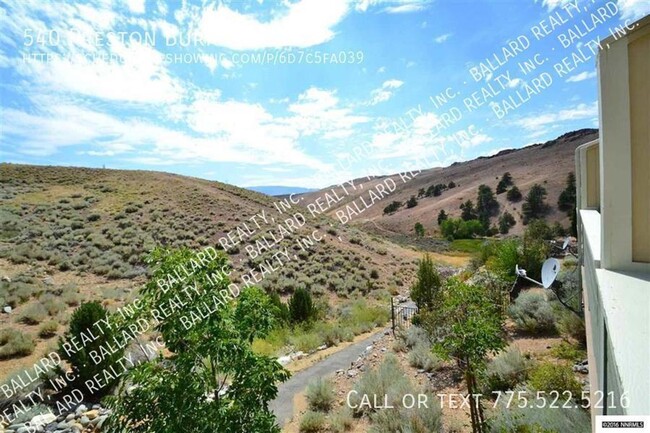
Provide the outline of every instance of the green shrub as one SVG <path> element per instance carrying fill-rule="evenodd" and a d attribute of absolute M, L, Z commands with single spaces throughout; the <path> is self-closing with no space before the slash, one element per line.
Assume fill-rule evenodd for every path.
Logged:
<path fill-rule="evenodd" d="M 531 370 L 528 383 L 534 390 L 541 391 L 548 393 L 552 392 L 558 392 L 561 396 L 564 391 L 569 391 L 573 397 L 579 400 L 581 398 L 582 388 L 580 383 L 576 378 L 570 365 L 553 363 L 549 362 L 545 362 L 539 364 Z"/>
<path fill-rule="evenodd" d="M 320 346 L 324 344 L 322 337 L 315 332 L 305 332 L 295 331 L 295 335 L 291 336 L 290 339 L 291 344 L 299 351 L 307 352 L 311 352 Z"/>
<path fill-rule="evenodd" d="M 332 381 L 326 378 L 320 377 L 309 384 L 306 390 L 306 396 L 310 409 L 314 411 L 329 412 L 334 404 L 336 397 Z"/>
<path fill-rule="evenodd" d="M 291 297 L 289 301 L 289 309 L 292 323 L 300 323 L 307 322 L 313 319 L 315 314 L 315 310 L 310 291 L 304 288 L 298 288 Z"/>
<path fill-rule="evenodd" d="M 51 320 L 42 324 L 40 328 L 38 333 L 39 337 L 46 339 L 55 336 L 58 329 L 58 323 L 55 321 Z"/>
<path fill-rule="evenodd" d="M 441 361 L 438 357 L 434 355 L 430 347 L 426 345 L 420 344 L 415 346 L 408 356 L 409 364 L 413 367 L 429 372 L 433 371 L 440 366 Z"/>
<path fill-rule="evenodd" d="M 531 291 L 530 290 L 521 293 L 510 307 L 509 312 L 518 330 L 524 332 L 532 334 L 553 334 L 557 332 L 555 320 L 555 315 L 552 307 L 544 294 L 537 291 Z"/>
<path fill-rule="evenodd" d="M 324 432 L 326 426 L 325 417 L 323 413 L 311 411 L 307 411 L 303 416 L 300 422 L 299 429 L 300 433 L 313 433 Z"/>
<path fill-rule="evenodd" d="M 491 395 L 493 391 L 505 391 L 514 389 L 519 384 L 525 381 L 528 375 L 528 370 L 530 363 L 521 353 L 516 347 L 512 346 L 509 349 L 501 353 L 489 362 L 486 371 L 485 377 L 484 394 Z"/>
<path fill-rule="evenodd" d="M 418 326 L 411 326 L 402 334 L 401 338 L 405 341 L 406 345 L 410 350 L 420 345 L 426 346 L 430 346 L 431 342 L 427 333 L 424 329 Z"/>
<path fill-rule="evenodd" d="M 346 407 L 343 407 L 329 417 L 329 428 L 332 433 L 342 433 L 346 432 L 351 431 L 354 424 L 353 416 L 350 409 Z"/>
<path fill-rule="evenodd" d="M 14 329 L 8 328 L 0 330 L 0 359 L 6 359 L 14 357 L 28 356 L 33 352 L 35 345 L 33 338 L 30 335 Z"/>
<path fill-rule="evenodd" d="M 587 356 L 586 351 L 572 344 L 567 341 L 563 340 L 559 344 L 552 347 L 551 352 L 555 357 L 566 360 L 571 361 L 580 361 L 584 360 Z"/>
<path fill-rule="evenodd" d="M 520 250 L 520 242 L 513 239 L 509 239 L 496 243 L 488 244 L 482 251 L 481 256 L 487 264 L 488 269 L 496 273 L 502 279 L 511 283 L 515 281 L 515 269 L 516 265 L 521 265 L 522 260 Z"/>
<path fill-rule="evenodd" d="M 540 407 L 529 407 L 519 408 L 515 403 L 508 407 L 504 404 L 500 404 L 498 408 L 494 411 L 495 415 L 490 419 L 489 428 L 489 433 L 562 433 L 566 432 L 577 433 L 591 433 L 591 422 L 589 413 L 579 408 L 567 407 L 552 407 L 548 406 Z M 528 395 L 529 401 L 534 401 L 534 395 Z"/>
<path fill-rule="evenodd" d="M 19 315 L 17 321 L 29 325 L 36 325 L 43 321 L 47 315 L 47 311 L 43 305 L 39 302 L 38 302 L 27 305 L 24 309 Z"/>
<path fill-rule="evenodd" d="M 574 313 L 563 309 L 558 323 L 558 327 L 562 334 L 572 337 L 579 343 L 581 347 L 586 348 L 586 334 L 585 321 Z"/>
<path fill-rule="evenodd" d="M 99 302 L 88 302 L 80 305 L 74 312 L 71 317 L 68 331 L 60 338 L 58 352 L 60 356 L 70 364 L 75 377 L 74 383 L 79 387 L 87 380 L 91 380 L 95 374 L 101 374 L 104 370 L 112 368 L 123 355 L 124 349 L 117 349 L 114 353 L 107 355 L 99 363 L 95 363 L 90 356 L 91 351 L 99 352 L 100 348 L 105 348 L 109 344 L 114 344 L 115 339 L 121 338 L 115 327 L 113 329 L 103 324 L 110 318 L 107 311 Z M 96 338 L 76 351 L 73 341 L 84 341 L 82 335 L 89 335 L 90 331 Z M 116 382 L 107 379 L 104 386 L 94 393 L 99 397 L 109 392 Z"/>
<path fill-rule="evenodd" d="M 66 304 L 60 299 L 49 294 L 46 294 L 40 298 L 40 302 L 43 306 L 47 312 L 48 316 L 55 316 L 66 308 Z"/>

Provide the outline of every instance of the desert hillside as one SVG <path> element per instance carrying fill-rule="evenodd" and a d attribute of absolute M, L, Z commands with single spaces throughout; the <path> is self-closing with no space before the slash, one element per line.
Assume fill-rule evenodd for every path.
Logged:
<path fill-rule="evenodd" d="M 31 353 L 29 357 L 0 356 L 0 378 L 31 362 L 57 342 L 53 337 L 62 333 L 72 311 L 84 300 L 98 300 L 111 309 L 133 299 L 150 272 L 145 261 L 147 253 L 156 246 L 226 249 L 233 268 L 232 280 L 242 285 L 245 279 L 285 298 L 299 287 L 309 287 L 316 297 L 326 300 L 331 307 L 368 295 L 386 305 L 387 296 L 407 291 L 419 253 L 367 234 L 360 229 L 341 224 L 326 216 L 312 217 L 304 207 L 276 208 L 277 201 L 268 196 L 221 183 L 157 172 L 1 164 L 0 169 L 0 197 L 3 203 L 0 214 L 0 303 L 2 308 L 10 308 L 10 314 L 0 314 L 0 327 L 17 329 L 31 338 L 22 353 Z"/>
<path fill-rule="evenodd" d="M 500 178 L 506 171 L 512 175 L 514 183 L 525 197 L 531 186 L 537 183 L 543 186 L 547 192 L 546 200 L 551 208 L 545 219 L 550 223 L 558 221 L 565 227 L 569 227 L 569 220 L 565 213 L 557 210 L 557 200 L 560 193 L 565 187 L 567 173 L 575 171 L 574 158 L 575 147 L 598 138 L 597 129 L 583 129 L 567 133 L 548 142 L 531 145 L 521 149 L 504 150 L 491 157 L 481 157 L 471 161 L 456 163 L 444 168 L 423 169 L 407 182 L 400 181 L 397 174 L 388 176 L 396 181 L 397 188 L 386 201 L 398 201 L 403 204 L 397 211 L 387 214 L 383 212 L 384 206 L 373 206 L 354 219 L 353 223 L 377 233 L 390 234 L 394 232 L 413 235 L 414 224 L 420 222 L 430 234 L 439 230 L 436 218 L 441 209 L 449 215 L 457 218 L 461 212 L 459 205 L 469 199 L 476 201 L 478 185 L 486 184 L 495 191 Z M 334 216 L 348 204 L 362 195 L 376 184 L 384 181 L 386 177 L 379 177 L 371 180 L 364 178 L 354 180 L 354 184 L 363 184 L 364 188 L 350 194 L 330 209 L 327 214 Z M 516 224 L 510 232 L 517 235 L 523 232 L 521 208 L 523 201 L 513 203 L 506 199 L 506 193 L 497 194 L 500 214 L 507 210 L 516 218 Z M 443 190 L 439 196 L 418 196 L 418 192 L 437 184 L 447 185 L 451 182 L 455 183 L 455 188 Z M 333 189 L 340 194 L 342 188 L 334 186 L 304 196 L 307 202 Z M 412 195 L 418 197 L 418 205 L 409 209 L 404 205 Z M 493 225 L 497 218 L 492 218 Z"/>

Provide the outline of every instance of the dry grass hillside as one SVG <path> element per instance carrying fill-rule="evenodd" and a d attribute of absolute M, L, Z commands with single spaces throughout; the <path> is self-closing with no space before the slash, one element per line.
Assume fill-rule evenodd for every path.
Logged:
<path fill-rule="evenodd" d="M 233 281 L 242 283 L 241 276 L 254 268 L 260 274 L 260 264 L 271 263 L 277 269 L 257 284 L 286 298 L 299 286 L 309 286 L 316 297 L 326 299 L 331 307 L 364 298 L 386 305 L 389 293 L 404 292 L 411 282 L 419 253 L 398 246 L 353 227 L 341 225 L 327 216 L 311 217 L 305 208 L 295 208 L 280 215 L 271 197 L 221 183 L 157 172 L 54 167 L 0 164 L 0 308 L 11 307 L 10 314 L 0 313 L 0 376 L 31 362 L 63 332 L 72 311 L 84 300 L 99 300 L 109 307 L 116 307 L 134 297 L 136 289 L 147 280 L 146 253 L 156 246 L 200 248 L 211 245 L 220 248 L 219 239 L 231 231 L 237 240 L 237 228 L 247 227 L 256 231 L 242 243 L 227 248 L 234 270 Z M 244 246 L 270 239 L 268 231 L 278 234 L 280 223 L 287 229 L 282 240 L 256 257 L 249 255 Z M 294 230 L 283 222 L 296 211 L 308 218 L 302 227 L 294 218 Z M 322 240 L 302 249 L 297 243 L 313 234 L 315 229 Z M 255 228 L 250 217 L 263 211 L 268 221 Z M 289 257 L 272 256 L 286 247 Z"/>
<path fill-rule="evenodd" d="M 369 181 L 365 178 L 354 180 L 355 184 L 363 184 L 364 188 L 352 193 L 328 211 L 328 215 L 335 216 L 337 211 L 345 209 L 346 205 L 364 195 L 367 200 L 368 190 L 388 177 L 396 179 L 397 189 L 385 202 L 396 200 L 402 202 L 402 208 L 391 214 L 383 214 L 384 205 L 371 207 L 355 218 L 354 223 L 374 232 L 389 235 L 414 233 L 414 223 L 421 222 L 429 235 L 438 231 L 437 216 L 441 209 L 455 218 L 460 215 L 459 205 L 470 198 L 475 203 L 479 184 L 487 184 L 494 192 L 503 172 L 510 172 L 516 185 L 525 197 L 531 186 L 537 183 L 544 187 L 548 194 L 546 200 L 551 209 L 546 218 L 549 223 L 558 221 L 565 227 L 569 226 L 569 220 L 565 213 L 557 210 L 557 198 L 565 186 L 567 173 L 575 171 L 574 152 L 576 147 L 599 137 L 596 129 L 584 129 L 565 134 L 553 140 L 516 150 L 505 150 L 492 157 L 482 157 L 468 162 L 456 163 L 448 167 L 431 169 L 409 174 L 413 179 L 406 182 L 401 181 L 398 175 L 375 178 Z M 510 232 L 519 235 L 523 230 L 521 207 L 523 200 L 516 203 L 508 202 L 505 192 L 496 196 L 500 205 L 499 214 L 507 210 L 516 218 L 517 223 Z M 427 190 L 431 185 L 448 183 L 454 181 L 456 188 L 444 190 L 439 197 L 419 197 L 417 206 L 408 209 L 404 204 L 413 195 L 417 196 L 420 189 Z M 327 188 L 320 191 L 303 195 L 308 201 L 333 189 Z M 341 196 L 341 188 L 332 187 Z M 498 216 L 492 218 L 492 223 L 496 222 Z"/>

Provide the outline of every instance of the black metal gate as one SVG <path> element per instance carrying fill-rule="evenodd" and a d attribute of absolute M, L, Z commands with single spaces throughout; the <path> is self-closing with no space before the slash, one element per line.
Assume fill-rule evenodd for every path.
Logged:
<path fill-rule="evenodd" d="M 392 297 L 391 299 L 391 311 L 392 327 L 393 333 L 397 327 L 405 329 L 411 326 L 413 316 L 417 314 L 418 310 L 417 306 L 411 305 L 395 305 Z"/>

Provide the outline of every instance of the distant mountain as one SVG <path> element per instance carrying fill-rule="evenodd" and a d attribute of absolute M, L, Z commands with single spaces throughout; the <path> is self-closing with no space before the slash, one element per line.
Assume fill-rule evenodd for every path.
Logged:
<path fill-rule="evenodd" d="M 552 207 L 545 219 L 550 223 L 559 222 L 566 228 L 570 223 L 566 213 L 557 210 L 558 196 L 565 187 L 567 174 L 575 170 L 574 153 L 577 146 L 598 138 L 598 129 L 583 129 L 563 134 L 555 139 L 518 149 L 505 149 L 492 156 L 479 157 L 474 160 L 454 163 L 448 167 L 424 169 L 413 175 L 411 180 L 405 183 L 398 175 L 383 176 L 370 180 L 366 178 L 355 179 L 354 184 L 364 186 L 355 190 L 348 188 L 347 194 L 337 184 L 303 196 L 309 203 L 333 189 L 342 199 L 328 209 L 327 214 L 334 217 L 338 211 L 347 209 L 347 205 L 354 201 L 358 205 L 360 196 L 369 202 L 368 191 L 391 177 L 397 186 L 394 192 L 380 204 L 364 210 L 362 215 L 355 216 L 352 224 L 380 234 L 393 233 L 412 234 L 415 222 L 420 222 L 429 231 L 438 230 L 437 215 L 442 210 L 454 217 L 460 217 L 459 205 L 469 199 L 476 201 L 478 185 L 487 184 L 495 192 L 500 176 L 509 171 L 524 197 L 536 182 L 547 190 L 546 202 Z M 516 217 L 517 225 L 510 230 L 515 235 L 523 231 L 521 206 L 524 200 L 514 203 L 508 201 L 504 192 L 496 196 L 500 206 L 499 215 L 506 210 Z M 445 189 L 439 196 L 419 197 L 417 205 L 409 209 L 405 204 L 411 196 L 418 196 L 421 190 L 425 191 L 433 185 L 440 184 L 448 185 L 452 180 L 456 186 L 451 189 Z M 393 200 L 402 203 L 397 211 L 389 214 L 383 214 L 384 207 Z M 492 217 L 492 223 L 496 225 L 497 217 Z"/>
<path fill-rule="evenodd" d="M 315 189 L 305 188 L 301 187 L 283 186 L 254 186 L 252 187 L 247 187 L 247 189 L 271 196 L 280 196 L 292 194 L 299 194 L 313 192 L 317 190 Z"/>

